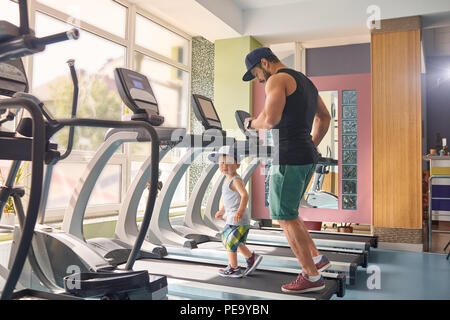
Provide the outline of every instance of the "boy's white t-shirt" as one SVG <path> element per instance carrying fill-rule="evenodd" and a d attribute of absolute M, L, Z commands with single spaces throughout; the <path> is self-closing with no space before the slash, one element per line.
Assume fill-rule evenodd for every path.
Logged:
<path fill-rule="evenodd" d="M 225 209 L 226 219 L 226 223 L 230 225 L 250 225 L 250 217 L 248 209 L 246 208 L 242 218 L 239 222 L 234 221 L 234 216 L 238 209 L 240 205 L 241 199 L 239 192 L 235 191 L 230 188 L 232 182 L 236 179 L 241 179 L 240 175 L 236 175 L 228 181 L 222 185 L 222 194 L 223 204 Z"/>

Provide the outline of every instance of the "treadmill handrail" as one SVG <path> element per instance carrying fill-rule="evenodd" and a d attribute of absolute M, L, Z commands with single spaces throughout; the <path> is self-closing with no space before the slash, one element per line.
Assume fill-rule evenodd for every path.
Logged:
<path fill-rule="evenodd" d="M 125 270 L 131 270 L 135 262 L 141 248 L 147 232 L 153 212 L 158 189 L 159 167 L 159 149 L 160 141 L 158 136 L 154 127 L 147 122 L 134 120 L 130 121 L 96 120 L 98 119 L 63 119 L 58 121 L 58 126 L 54 128 L 54 133 L 67 126 L 78 126 L 114 128 L 123 128 L 139 126 L 147 130 L 151 138 L 151 160 L 154 165 L 151 166 L 150 187 L 147 203 L 144 215 L 138 235 L 125 267 Z"/>

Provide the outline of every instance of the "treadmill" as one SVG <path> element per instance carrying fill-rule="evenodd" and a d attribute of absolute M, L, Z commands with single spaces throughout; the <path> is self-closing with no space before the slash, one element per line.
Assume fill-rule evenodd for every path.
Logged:
<path fill-rule="evenodd" d="M 367 266 L 368 254 L 371 247 L 377 247 L 377 236 L 370 235 L 350 234 L 346 234 L 327 232 L 309 231 L 317 247 L 326 251 L 331 251 L 361 254 L 364 256 L 364 262 L 362 266 Z M 245 118 L 251 116 L 247 113 L 242 111 L 236 111 L 236 117 L 237 123 L 247 138 L 247 142 L 250 146 L 246 148 L 255 157 L 254 161 L 249 165 L 243 176 L 244 183 L 247 183 L 254 171 L 264 159 L 264 155 L 258 154 L 259 150 L 263 149 L 261 146 L 261 142 L 256 131 L 249 132 L 244 129 L 244 123 Z M 289 247 L 288 243 L 281 229 L 277 228 L 262 227 L 257 223 L 253 223 L 248 239 L 248 243 L 273 245 L 284 247 Z M 217 181 L 212 190 L 212 195 L 208 200 L 203 219 L 205 224 L 216 230 L 221 230 L 225 222 L 221 220 L 215 219 L 215 213 L 219 208 L 218 202 L 221 194 L 223 179 Z M 202 118 L 198 118 L 206 125 Z M 323 161 L 330 161 L 326 157 Z M 265 154 L 270 154 L 270 151 L 266 151 Z M 188 212 L 189 215 L 196 213 Z M 203 99 L 201 96 L 196 99 Z"/>
<path fill-rule="evenodd" d="M 196 244 L 202 250 L 191 250 L 184 248 L 184 239 L 179 240 L 179 236 L 175 235 L 172 228 L 167 228 L 167 224 L 155 223 L 149 232 L 157 230 L 159 234 L 164 234 L 166 242 L 160 239 L 158 243 L 164 244 L 170 256 L 175 254 L 186 260 L 201 260 L 206 263 L 213 263 L 218 260 L 222 263 L 226 260 L 221 243 L 210 241 Z M 210 227 L 201 216 L 201 203 L 208 185 L 218 168 L 218 164 L 210 164 L 204 172 L 195 186 L 188 204 L 184 225 L 195 229 L 204 228 L 215 232 L 218 238 L 220 234 L 219 228 Z M 249 248 L 267 255 L 259 267 L 269 270 L 284 271 L 298 273 L 300 266 L 290 248 L 286 248 L 274 246 L 270 242 L 269 246 L 257 243 L 253 246 L 248 242 Z M 332 263 L 331 271 L 345 274 L 348 284 L 354 284 L 356 275 L 357 266 L 366 266 L 366 254 L 351 252 L 331 252 L 325 252 Z M 194 95 L 193 106 L 194 112 L 201 120 L 206 130 L 212 128 L 219 129 L 220 122 L 211 99 Z M 163 209 L 158 211 L 159 218 L 154 217 L 152 222 L 168 221 L 168 213 L 171 196 L 163 190 L 158 201 L 169 203 Z M 242 176 L 244 183 L 249 180 L 260 160 L 253 160 Z M 220 198 L 220 193 L 215 193 L 216 182 L 208 200 L 210 204 L 212 197 L 218 205 Z M 241 143 L 237 147 L 248 155 L 249 148 L 247 143 Z M 166 186 L 177 186 L 179 182 L 175 177 L 164 185 Z M 262 155 L 271 151 L 264 151 L 262 145 L 258 149 Z M 219 177 L 218 182 L 223 184 L 223 177 Z M 317 248 L 323 252 L 323 247 Z M 215 122 L 210 125 L 211 120 Z"/>
<path fill-rule="evenodd" d="M 149 134 L 140 127 L 133 128 L 120 128 L 109 130 L 106 135 L 103 143 L 87 166 L 83 174 L 80 178 L 64 215 L 62 226 L 62 230 L 76 237 L 87 244 L 90 248 L 98 253 L 112 265 L 117 265 L 125 263 L 139 233 L 135 216 L 122 222 L 127 233 L 127 237 L 123 240 L 116 236 L 112 238 L 106 238 L 84 239 L 83 224 L 85 214 L 91 194 L 100 175 L 115 152 L 122 144 L 130 142 L 144 142 L 151 141 Z M 154 94 L 146 78 L 138 73 L 124 68 L 117 68 L 114 73 L 120 96 L 133 113 L 131 119 L 150 122 L 158 125 L 155 129 L 158 135 L 160 142 L 159 161 L 161 161 L 172 148 L 178 144 L 185 135 L 186 129 L 180 128 L 160 127 L 164 119 L 159 113 L 158 104 Z M 164 247 L 151 244 L 144 241 L 138 254 L 138 258 L 145 257 L 162 257 L 167 253 Z M 133 86 L 132 90 L 125 92 L 121 89 L 125 82 Z M 149 166 L 148 177 L 143 186 L 143 191 L 150 179 L 151 166 Z M 131 105 L 130 100 L 136 101 Z M 147 161 L 151 162 L 151 156 Z"/>
<path fill-rule="evenodd" d="M 378 236 L 370 234 L 363 234 L 351 233 L 347 234 L 341 233 L 309 230 L 310 233 L 313 239 L 335 240 L 341 243 L 335 247 L 344 247 L 347 245 L 349 249 L 358 248 L 369 251 L 371 247 L 377 248 L 378 244 Z M 256 144 L 260 144 L 259 139 L 258 132 L 254 130 L 247 131 L 244 127 L 245 118 L 250 117 L 250 114 L 244 111 L 236 111 L 235 117 L 238 125 L 242 132 L 246 135 L 248 140 L 254 140 Z M 321 157 L 318 162 L 327 165 L 338 165 L 337 161 L 331 158 L 327 158 Z M 255 224 L 256 227 L 262 230 L 277 231 L 282 231 L 282 228 L 265 227 Z M 361 242 L 365 246 L 355 246 L 353 242 Z"/>
<path fill-rule="evenodd" d="M 210 264 L 223 264 L 226 256 L 217 231 L 212 230 L 216 236 L 215 241 L 196 242 L 196 248 L 191 245 L 186 245 L 189 239 L 183 237 L 175 231 L 176 227 L 170 226 L 169 217 L 169 210 L 174 191 L 178 185 L 182 177 L 176 169 L 182 166 L 185 167 L 185 160 L 183 159 L 177 165 L 161 191 L 155 206 L 160 209 L 155 212 L 150 226 L 148 239 L 155 244 L 164 245 L 169 254 L 163 258 L 194 261 L 200 261 Z M 335 262 L 335 268 L 345 274 L 350 276 L 349 281 L 354 278 L 357 265 L 361 263 L 359 256 L 349 254 L 340 256 L 340 260 Z M 293 253 L 287 248 L 278 248 L 268 247 L 266 253 L 270 252 L 274 256 L 272 262 L 280 259 L 289 260 L 289 267 L 284 267 L 291 273 L 293 272 L 298 273 L 299 269 L 298 261 L 295 265 Z M 193 201 L 199 202 L 203 198 L 204 192 L 191 196 L 190 202 Z M 267 269 L 280 271 L 284 268 L 277 268 L 277 269 L 273 266 L 266 266 Z M 135 179 L 135 185 L 142 179 L 138 174 Z M 155 240 L 151 239 L 160 234 L 164 237 Z M 278 250 L 282 253 L 275 255 L 274 250 Z M 214 114 L 215 119 L 213 121 L 217 121 L 217 116 Z M 218 129 L 213 127 L 208 129 Z M 255 250 L 260 251 L 259 247 Z M 197 190 L 197 184 L 194 190 Z M 199 183 L 203 184 L 204 180 Z"/>
<path fill-rule="evenodd" d="M 125 142 L 150 141 L 148 134 L 140 128 L 130 129 L 111 129 L 107 134 L 104 142 L 89 163 L 80 179 L 64 216 L 62 230 L 85 242 L 112 265 L 118 265 L 126 262 L 127 258 L 139 232 L 137 221 L 137 214 L 139 201 L 151 176 L 152 158 L 148 158 L 141 167 L 137 175 L 139 179 L 134 179 L 128 190 L 118 216 L 114 238 L 103 238 L 85 239 L 83 232 L 83 221 L 90 196 L 101 173 L 114 153 Z M 142 119 L 148 121 L 149 113 L 160 118 L 158 104 L 147 78 L 139 73 L 118 67 L 115 71 L 116 84 L 121 97 L 124 102 L 134 113 L 132 119 L 137 120 Z M 222 144 L 222 136 L 213 131 L 201 136 L 197 136 L 186 134 L 186 128 L 173 128 L 160 126 L 155 128 L 159 136 L 161 149 L 159 155 L 159 160 L 163 159 L 172 148 L 188 148 L 189 150 L 180 162 L 183 168 L 175 168 L 171 174 L 183 175 L 189 165 L 200 153 L 204 149 L 213 150 Z M 159 243 L 144 241 L 137 258 L 161 258 L 167 254 L 166 248 Z M 215 233 L 204 235 L 194 231 L 189 231 L 185 234 L 189 239 L 183 239 L 185 247 L 196 247 L 195 241 L 208 241 L 216 237 Z M 159 211 L 165 204 L 157 200 L 154 212 Z M 156 219 L 151 219 L 148 234 L 152 234 L 152 229 Z M 232 144 L 235 139 L 228 139 L 226 143 Z M 169 188 L 174 192 L 176 188 Z M 165 185 L 162 192 L 168 187 Z M 195 147 L 199 143 L 199 148 Z M 147 110 L 144 114 L 143 110 Z"/>
<path fill-rule="evenodd" d="M 258 270 L 251 281 L 243 281 L 239 284 L 227 281 L 220 277 L 216 267 L 210 266 L 211 262 L 204 261 L 191 256 L 193 261 L 188 261 L 179 255 L 172 254 L 171 250 L 176 248 L 173 244 L 169 246 L 165 243 L 153 243 L 153 245 L 165 247 L 169 254 L 158 257 L 154 255 L 150 258 L 141 256 L 135 263 L 135 270 L 148 270 L 167 277 L 169 285 L 173 283 L 180 284 L 193 290 L 208 290 L 218 293 L 233 292 L 246 297 L 266 299 L 328 299 L 335 295 L 342 297 L 345 293 L 345 276 L 341 274 L 331 273 L 326 274 L 326 289 L 317 293 L 297 295 L 283 294 L 280 287 L 282 283 L 288 283 L 292 281 L 294 276 L 290 273 Z M 168 212 L 167 199 L 172 199 L 177 184 L 172 182 L 181 179 L 182 174 L 177 174 L 174 169 L 172 173 L 172 181 L 165 182 L 164 187 L 161 191 L 156 201 L 154 214 L 150 226 L 157 225 L 163 221 L 169 221 Z M 195 240 L 182 237 L 172 229 L 170 230 L 162 228 L 156 231 L 150 228 L 145 242 L 149 242 L 150 232 L 156 235 L 160 232 L 166 237 L 170 237 L 175 242 L 180 241 L 180 247 L 191 252 L 206 252 L 210 250 L 195 247 L 203 244 L 214 243 L 223 246 L 217 241 L 209 241 L 199 244 Z M 208 141 L 201 142 L 198 146 L 194 145 L 193 148 L 214 148 L 209 145 L 213 139 L 217 144 L 215 148 L 229 142 L 225 137 L 213 135 L 200 136 Z M 132 81 L 122 81 L 117 84 L 123 87 L 118 90 L 123 92 L 126 96 L 130 96 L 136 86 Z M 140 172 L 144 178 L 136 177 L 133 185 L 142 185 L 147 177 L 145 173 L 148 168 L 141 167 Z M 141 75 L 145 90 L 149 91 L 150 86 Z M 182 172 L 186 165 L 186 159 L 181 159 Z M 131 99 L 125 103 L 137 104 L 137 99 Z M 214 265 L 223 265 L 221 260 L 215 260 Z M 136 194 L 136 190 L 131 188 L 128 194 Z M 158 213 L 163 212 L 168 214 L 163 216 Z M 132 201 L 135 208 L 137 201 Z M 195 155 L 202 152 L 196 150 Z M 151 161 L 147 164 L 151 166 Z M 141 193 L 136 196 L 141 197 Z"/>

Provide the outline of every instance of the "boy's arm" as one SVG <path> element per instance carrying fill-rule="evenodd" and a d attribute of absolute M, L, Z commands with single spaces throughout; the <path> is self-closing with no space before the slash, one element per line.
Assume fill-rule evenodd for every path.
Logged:
<path fill-rule="evenodd" d="M 223 217 L 225 213 L 225 209 L 223 203 L 221 203 L 220 207 L 215 216 L 217 218 L 221 218 Z"/>
<path fill-rule="evenodd" d="M 240 206 L 235 214 L 234 219 L 237 222 L 241 220 L 242 218 L 248 203 L 248 199 L 249 197 L 242 180 L 240 179 L 235 179 L 230 186 L 232 190 L 236 191 L 240 194 L 241 198 Z"/>

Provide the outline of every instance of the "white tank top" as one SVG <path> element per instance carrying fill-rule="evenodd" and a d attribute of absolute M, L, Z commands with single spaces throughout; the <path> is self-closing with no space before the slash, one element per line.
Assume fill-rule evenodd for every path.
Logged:
<path fill-rule="evenodd" d="M 233 190 L 229 187 L 235 178 L 241 179 L 240 175 L 236 175 L 227 182 L 223 184 L 222 189 L 222 197 L 226 215 L 226 223 L 232 225 L 249 225 L 250 221 L 248 209 L 246 207 L 244 214 L 242 218 L 239 222 L 234 221 L 234 216 L 238 209 L 240 205 L 241 199 L 239 192 Z"/>

